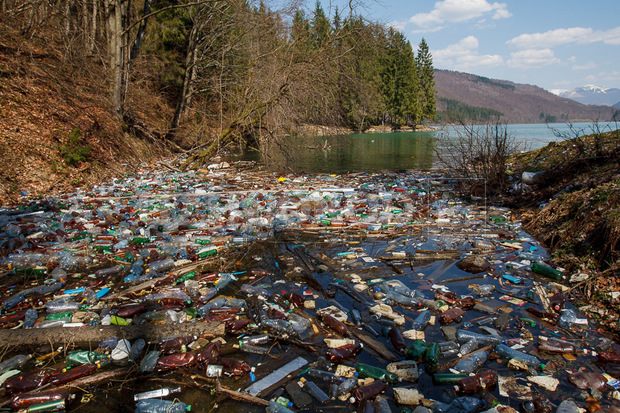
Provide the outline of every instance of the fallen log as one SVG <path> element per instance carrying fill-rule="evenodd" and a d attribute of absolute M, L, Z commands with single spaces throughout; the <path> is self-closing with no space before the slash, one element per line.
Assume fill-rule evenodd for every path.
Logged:
<path fill-rule="evenodd" d="M 142 338 L 148 342 L 157 341 L 168 337 L 185 336 L 195 336 L 212 337 L 224 335 L 225 331 L 225 324 L 221 322 L 199 322 L 195 323 L 137 325 L 121 326 L 112 325 L 106 326 L 92 326 L 60 328 L 40 328 L 8 330 L 4 329 L 0 330 L 0 342 L 4 343 L 7 347 L 12 349 L 17 348 L 43 346 L 55 347 L 72 345 L 77 347 L 88 348 L 96 347 L 104 339 L 113 336 L 131 341 Z"/>

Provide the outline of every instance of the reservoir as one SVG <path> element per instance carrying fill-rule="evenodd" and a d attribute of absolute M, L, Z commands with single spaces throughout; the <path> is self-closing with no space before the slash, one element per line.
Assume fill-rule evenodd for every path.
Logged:
<path fill-rule="evenodd" d="M 264 144 L 261 152 L 247 148 L 233 160 L 252 160 L 261 163 L 271 170 L 285 172 L 326 173 L 340 173 L 382 170 L 426 170 L 438 167 L 435 153 L 438 139 L 445 137 L 456 139 L 463 134 L 464 128 L 460 126 L 434 126 L 437 130 L 433 132 L 410 132 L 372 133 L 310 137 L 293 136 L 284 138 L 279 143 L 269 142 Z M 530 150 L 542 147 L 553 141 L 559 141 L 596 132 L 597 128 L 602 132 L 610 131 L 610 124 L 581 123 L 567 124 L 556 124 L 517 124 L 507 125 L 507 133 L 518 142 L 522 142 L 525 149 Z"/>

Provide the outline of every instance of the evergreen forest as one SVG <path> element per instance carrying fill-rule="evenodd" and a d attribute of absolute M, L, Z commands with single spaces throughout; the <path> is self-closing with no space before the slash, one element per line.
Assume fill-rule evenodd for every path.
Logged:
<path fill-rule="evenodd" d="M 368 19 L 350 2 L 346 8 L 324 8 L 321 3 L 277 2 L 277 9 L 264 1 L 233 0 L 0 0 L 1 24 L 13 27 L 44 50 L 53 44 L 62 51 L 63 62 L 74 70 L 99 65 L 102 79 L 93 77 L 93 81 L 104 81 L 109 110 L 128 131 L 202 148 L 192 160 L 199 163 L 228 145 L 243 142 L 254 145 L 262 140 L 298 133 L 304 125 L 320 125 L 362 131 L 376 124 L 396 129 L 406 126 L 413 127 L 436 117 L 433 61 L 428 45 L 423 38 L 415 49 L 400 31 Z"/>

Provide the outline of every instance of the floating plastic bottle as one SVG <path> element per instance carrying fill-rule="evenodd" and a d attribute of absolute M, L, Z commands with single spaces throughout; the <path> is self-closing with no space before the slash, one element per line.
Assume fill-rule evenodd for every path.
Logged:
<path fill-rule="evenodd" d="M 358 381 L 357 374 L 345 380 L 341 383 L 338 386 L 337 393 L 336 391 L 337 396 L 341 396 L 345 395 L 349 393 L 354 389 L 357 384 Z"/>
<path fill-rule="evenodd" d="M 460 373 L 435 373 L 433 376 L 433 380 L 435 384 L 440 385 L 447 385 L 451 384 L 454 385 L 462 379 L 470 376 L 468 374 Z"/>
<path fill-rule="evenodd" d="M 101 353 L 93 351 L 79 350 L 74 351 L 68 351 L 67 355 L 65 360 L 68 366 L 74 366 L 84 364 L 91 364 L 107 359 L 108 355 Z"/>
<path fill-rule="evenodd" d="M 468 374 L 472 373 L 480 367 L 486 363 L 488 355 L 488 352 L 484 351 L 480 351 L 469 356 L 461 360 L 454 366 L 454 370 L 459 373 L 463 373 Z"/>
<path fill-rule="evenodd" d="M 356 370 L 360 377 L 369 377 L 373 378 L 377 380 L 384 380 L 389 383 L 393 384 L 401 381 L 401 378 L 395 374 L 389 372 L 385 369 L 358 362 L 356 365 Z"/>
<path fill-rule="evenodd" d="M 574 354 L 578 352 L 577 348 L 574 344 L 561 340 L 553 338 L 549 338 L 544 341 L 541 337 L 539 340 L 539 351 L 543 351 L 551 353 L 566 354 Z"/>
<path fill-rule="evenodd" d="M 157 350 L 151 350 L 143 358 L 140 363 L 140 373 L 152 372 L 154 370 L 160 355 L 161 355 L 161 351 Z"/>
<path fill-rule="evenodd" d="M 136 401 L 148 399 L 165 397 L 171 394 L 177 393 L 181 392 L 182 388 L 178 387 L 179 388 L 162 388 L 144 392 L 140 393 L 134 394 L 134 401 Z"/>
<path fill-rule="evenodd" d="M 400 331 L 397 327 L 393 326 L 389 330 L 388 336 L 391 342 L 395 349 L 401 353 L 404 353 L 406 346 L 405 341 Z"/>
<path fill-rule="evenodd" d="M 415 340 L 411 346 L 405 351 L 405 358 L 416 361 L 420 359 L 426 350 L 428 346 L 426 342 L 422 340 Z"/>
<path fill-rule="evenodd" d="M 431 314 L 430 310 L 424 310 L 416 317 L 412 323 L 412 328 L 419 331 L 423 330 L 427 325 L 430 320 Z"/>
<path fill-rule="evenodd" d="M 61 401 L 70 398 L 71 394 L 67 390 L 61 389 L 54 389 L 27 394 L 19 394 L 12 397 L 10 403 L 11 410 L 20 410 L 44 403 Z"/>
<path fill-rule="evenodd" d="M 9 394 L 14 394 L 33 390 L 47 383 L 51 375 L 52 371 L 48 369 L 37 369 L 16 375 L 6 380 L 5 384 L 4 386 Z"/>
<path fill-rule="evenodd" d="M 157 361 L 156 366 L 161 370 L 169 370 L 182 367 L 190 366 L 196 362 L 197 358 L 197 354 L 193 352 L 185 352 L 183 353 L 176 353 L 161 357 Z"/>
<path fill-rule="evenodd" d="M 330 400 L 329 396 L 312 381 L 305 381 L 303 388 L 313 397 L 321 404 L 325 404 Z"/>
<path fill-rule="evenodd" d="M 386 382 L 382 380 L 377 380 L 372 383 L 358 388 L 353 391 L 350 401 L 353 404 L 359 404 L 367 400 L 369 400 L 386 391 L 388 387 Z"/>
<path fill-rule="evenodd" d="M 12 309 L 18 305 L 25 300 L 25 295 L 22 293 L 17 293 L 6 299 L 2 302 L 2 309 L 5 311 Z"/>
<path fill-rule="evenodd" d="M 269 413 L 295 413 L 287 407 L 286 407 L 281 404 L 271 400 L 269 406 L 266 407 L 266 412 Z"/>
<path fill-rule="evenodd" d="M 455 307 L 446 311 L 439 316 L 439 321 L 441 325 L 445 325 L 450 324 L 453 322 L 459 322 L 462 318 L 465 313 L 463 309 L 458 307 Z"/>
<path fill-rule="evenodd" d="M 535 273 L 556 280 L 562 280 L 563 276 L 561 272 L 553 268 L 535 262 L 531 264 L 531 270 Z"/>
<path fill-rule="evenodd" d="M 342 383 L 345 379 L 344 377 L 340 377 L 333 373 L 328 371 L 313 368 L 309 368 L 307 372 L 308 375 L 314 378 L 319 379 L 324 382 L 331 383 L 338 383 L 338 384 Z"/>
<path fill-rule="evenodd" d="M 543 365 L 539 359 L 535 356 L 528 354 L 522 352 L 511 348 L 504 344 L 500 344 L 495 347 L 495 352 L 501 356 L 510 359 L 515 359 L 522 362 L 531 367 L 536 368 L 541 368 Z"/>
<path fill-rule="evenodd" d="M 456 337 L 459 342 L 466 342 L 472 339 L 476 339 L 480 344 L 484 345 L 488 345 L 493 344 L 493 345 L 502 343 L 502 338 L 497 336 L 485 335 L 466 330 L 461 330 L 461 329 L 457 331 Z"/>
<path fill-rule="evenodd" d="M 8 370 L 15 369 L 22 369 L 26 364 L 32 357 L 32 355 L 17 355 L 1 362 L 0 363 L 0 374 Z"/>
<path fill-rule="evenodd" d="M 172 270 L 175 266 L 175 261 L 171 258 L 166 258 L 166 259 L 153 262 L 150 263 L 147 268 L 147 272 L 153 272 L 158 274 L 162 274 Z"/>
<path fill-rule="evenodd" d="M 496 372 L 491 370 L 486 370 L 486 371 L 461 379 L 456 383 L 455 390 L 460 393 L 470 394 L 474 394 L 484 390 L 492 389 L 497 385 L 498 376 Z"/>
<path fill-rule="evenodd" d="M 83 377 L 85 377 L 95 373 L 101 365 L 93 364 L 84 364 L 59 373 L 53 374 L 49 380 L 50 383 L 56 386 L 60 386 Z"/>
<path fill-rule="evenodd" d="M 137 402 L 136 407 L 135 413 L 183 413 L 191 410 L 191 406 L 186 405 L 185 403 L 158 399 L 145 399 Z"/>
<path fill-rule="evenodd" d="M 462 344 L 460 348 L 458 353 L 459 357 L 461 357 L 474 351 L 479 347 L 479 343 L 477 339 L 475 338 L 474 338 Z"/>

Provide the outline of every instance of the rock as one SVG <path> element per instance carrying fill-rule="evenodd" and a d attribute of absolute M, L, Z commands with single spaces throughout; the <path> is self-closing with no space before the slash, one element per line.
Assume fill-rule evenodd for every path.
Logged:
<path fill-rule="evenodd" d="M 589 274 L 583 273 L 577 273 L 570 276 L 570 283 L 576 283 L 581 282 L 587 280 L 590 276 Z"/>
<path fill-rule="evenodd" d="M 492 265 L 483 257 L 477 255 L 473 255 L 465 258 L 462 260 L 456 263 L 457 268 L 470 273 L 475 274 L 479 273 L 484 271 Z"/>

